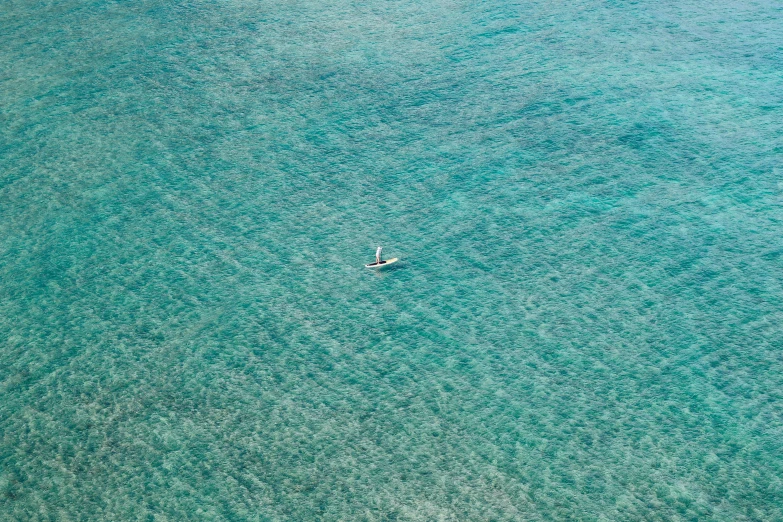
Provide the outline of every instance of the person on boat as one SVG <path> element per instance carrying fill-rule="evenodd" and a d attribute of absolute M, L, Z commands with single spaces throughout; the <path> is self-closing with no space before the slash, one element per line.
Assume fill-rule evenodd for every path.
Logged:
<path fill-rule="evenodd" d="M 379 245 L 376 251 L 376 264 L 380 264 L 381 263 L 381 259 L 382 247 L 380 246 Z"/>

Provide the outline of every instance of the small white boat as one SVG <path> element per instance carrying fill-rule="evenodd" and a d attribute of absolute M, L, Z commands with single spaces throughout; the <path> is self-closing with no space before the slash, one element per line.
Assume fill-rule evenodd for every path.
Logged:
<path fill-rule="evenodd" d="M 396 258 L 393 258 L 388 260 L 384 260 L 379 263 L 375 263 L 367 264 L 364 266 L 367 268 L 380 268 L 385 267 L 391 264 L 395 263 L 400 259 Z"/>

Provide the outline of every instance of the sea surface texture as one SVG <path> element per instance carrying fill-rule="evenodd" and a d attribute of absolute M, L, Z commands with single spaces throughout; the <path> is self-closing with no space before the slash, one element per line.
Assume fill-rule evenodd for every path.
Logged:
<path fill-rule="evenodd" d="M 0 521 L 779 521 L 783 519 L 783 7 L 779 1 L 704 1 L 222 0 L 6 0 L 0 3 Z M 378 245 L 401 262 L 381 272 L 366 269 Z"/>

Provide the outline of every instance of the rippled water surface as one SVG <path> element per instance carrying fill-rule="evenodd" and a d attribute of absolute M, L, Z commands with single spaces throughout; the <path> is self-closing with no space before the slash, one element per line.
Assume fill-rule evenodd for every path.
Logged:
<path fill-rule="evenodd" d="M 783 520 L 783 8 L 775 1 L 506 2 L 502 1 L 142 1 L 6 0 L 0 7 L 0 520 L 462 521 L 563 520 Z M 401 263 L 379 274 L 364 268 L 379 243 Z"/>

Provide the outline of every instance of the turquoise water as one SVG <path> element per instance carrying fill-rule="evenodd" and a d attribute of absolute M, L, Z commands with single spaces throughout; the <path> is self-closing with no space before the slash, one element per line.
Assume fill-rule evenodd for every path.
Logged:
<path fill-rule="evenodd" d="M 777 2 L 550 2 L 276 1 L 11 1 L 0 9 L 0 520 L 462 521 L 561 520 L 783 520 L 783 10 Z M 378 244 L 402 263 L 378 274 L 363 268 Z"/>

